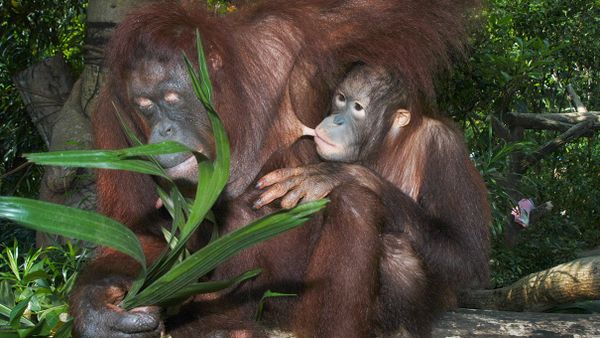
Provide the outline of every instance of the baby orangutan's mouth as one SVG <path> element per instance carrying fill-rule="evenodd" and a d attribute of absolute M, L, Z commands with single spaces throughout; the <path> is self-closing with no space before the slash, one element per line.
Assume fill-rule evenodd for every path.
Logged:
<path fill-rule="evenodd" d="M 315 141 L 318 145 L 320 143 L 330 147 L 332 148 L 336 148 L 336 145 L 329 142 L 324 138 L 320 136 L 319 135 L 316 131 L 315 134 Z"/>

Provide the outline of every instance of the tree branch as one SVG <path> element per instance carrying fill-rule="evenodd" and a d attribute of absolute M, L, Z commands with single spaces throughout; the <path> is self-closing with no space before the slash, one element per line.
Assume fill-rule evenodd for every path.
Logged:
<path fill-rule="evenodd" d="M 573 88 L 571 84 L 568 84 L 566 88 L 568 95 L 569 99 L 572 101 L 576 108 L 577 112 L 583 113 L 588 112 L 587 108 L 585 106 L 582 102 L 580 98 L 577 94 Z"/>
<path fill-rule="evenodd" d="M 511 112 L 507 114 L 507 120 L 510 125 L 522 127 L 526 129 L 566 131 L 578 123 L 589 120 L 594 120 L 594 124 L 590 128 L 595 131 L 600 130 L 600 112 L 596 111 L 591 111 L 589 112 L 549 114 L 525 113 L 519 113 Z"/>
<path fill-rule="evenodd" d="M 498 137 L 506 142 L 510 142 L 511 140 L 511 134 L 509 129 L 505 127 L 501 121 L 497 118 L 494 116 L 490 115 L 491 122 L 492 124 L 492 128 L 494 132 Z"/>
<path fill-rule="evenodd" d="M 592 125 L 595 123 L 595 120 L 591 119 L 579 123 L 572 127 L 562 134 L 553 140 L 546 143 L 537 150 L 525 158 L 521 163 L 521 170 L 524 170 L 536 163 L 548 154 L 558 150 L 566 144 L 581 137 L 591 130 Z"/>
<path fill-rule="evenodd" d="M 452 337 L 547 337 L 594 337 L 600 335 L 600 328 L 597 324 L 600 320 L 600 315 L 584 315 L 510 312 L 483 310 L 461 309 L 447 313 L 435 326 L 433 333 L 433 338 Z"/>

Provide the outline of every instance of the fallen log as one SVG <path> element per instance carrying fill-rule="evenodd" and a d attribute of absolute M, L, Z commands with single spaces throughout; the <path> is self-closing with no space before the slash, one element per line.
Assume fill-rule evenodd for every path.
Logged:
<path fill-rule="evenodd" d="M 558 314 L 522 312 L 511 312 L 488 310 L 460 309 L 456 311 L 447 313 L 435 326 L 433 333 L 433 338 L 452 337 L 551 337 L 600 337 L 600 315 Z"/>
<path fill-rule="evenodd" d="M 490 290 L 477 290 L 465 292 L 460 298 L 460 306 L 468 308 L 487 309 L 510 311 L 544 311 L 560 305 L 586 300 L 600 299 L 600 256 L 593 256 L 577 259 L 539 272 L 533 273 L 506 287 Z"/>
<path fill-rule="evenodd" d="M 436 338 L 487 337 L 485 338 L 501 337 L 600 337 L 600 315 L 551 314 L 545 313 L 512 312 L 488 310 L 463 309 L 446 313 L 434 326 L 432 337 Z M 292 333 L 272 329 L 268 336 L 272 338 L 296 338 Z M 404 336 L 399 334 L 391 337 L 400 338 Z"/>

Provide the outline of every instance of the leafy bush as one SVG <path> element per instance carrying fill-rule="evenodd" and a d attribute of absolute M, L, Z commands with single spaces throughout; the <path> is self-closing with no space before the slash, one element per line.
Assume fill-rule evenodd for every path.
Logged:
<path fill-rule="evenodd" d="M 571 84 L 590 110 L 597 110 L 600 103 L 600 36 L 600 6 L 597 1 L 489 0 L 478 21 L 483 28 L 474 31 L 470 58 L 446 81 L 440 85 L 440 106 L 452 116 L 464 129 L 475 161 L 488 184 L 494 215 L 494 247 L 492 263 L 494 284 L 501 286 L 514 281 L 526 274 L 540 270 L 574 258 L 578 250 L 600 246 L 600 206 L 598 202 L 600 185 L 600 148 L 598 135 L 583 138 L 569 145 L 565 149 L 548 156 L 527 171 L 520 179 L 517 188 L 523 197 L 531 197 L 538 203 L 551 200 L 556 209 L 534 226 L 521 232 L 521 241 L 515 248 L 506 249 L 503 244 L 502 230 L 506 222 L 506 216 L 517 202 L 511 200 L 503 183 L 513 177 L 507 157 L 515 150 L 527 153 L 556 136 L 558 132 L 544 131 L 526 131 L 522 142 L 510 145 L 492 133 L 491 116 L 501 120 L 506 112 L 533 113 L 553 113 L 573 111 L 565 93 L 566 85 Z"/>
<path fill-rule="evenodd" d="M 36 129 L 25 110 L 25 107 L 12 80 L 14 74 L 47 57 L 61 53 L 77 73 L 83 66 L 82 46 L 85 33 L 85 14 L 86 0 L 72 0 L 62 1 L 58 7 L 55 1 L 43 0 L 20 0 L 0 2 L 0 94 L 0 157 L 0 195 L 37 196 L 39 185 L 43 170 L 39 167 L 32 167 L 16 172 L 11 175 L 5 175 L 23 164 L 22 153 L 44 149 L 44 144 Z M 0 220 L 0 243 L 11 243 L 13 238 L 17 238 L 22 246 L 31 246 L 34 240 L 32 232 Z"/>
<path fill-rule="evenodd" d="M 0 254 L 0 337 L 45 337 L 49 335 L 66 337 L 70 330 L 70 320 L 68 316 L 67 296 L 72 287 L 80 267 L 87 256 L 87 251 L 81 251 L 69 243 L 61 247 L 48 247 L 34 251 L 30 249 L 27 253 L 22 253 L 16 240 L 13 245 L 5 247 Z"/>

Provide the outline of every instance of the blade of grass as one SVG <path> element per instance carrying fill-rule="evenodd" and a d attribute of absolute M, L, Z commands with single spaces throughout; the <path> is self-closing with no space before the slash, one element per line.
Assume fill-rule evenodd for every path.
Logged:
<path fill-rule="evenodd" d="M 200 33 L 198 29 L 196 31 L 196 42 L 197 54 L 201 59 L 199 62 L 199 70 L 200 78 L 202 79 L 202 83 L 204 84 L 203 88 L 207 98 L 206 102 L 212 102 L 212 85 L 210 79 L 204 51 Z"/>
<path fill-rule="evenodd" d="M 274 292 L 270 290 L 267 290 L 263 295 L 260 300 L 258 306 L 257 311 L 255 315 L 255 321 L 257 322 L 261 320 L 264 309 L 265 304 L 267 299 L 271 298 L 292 297 L 296 297 L 297 295 L 298 294 L 290 293 L 284 293 Z"/>

